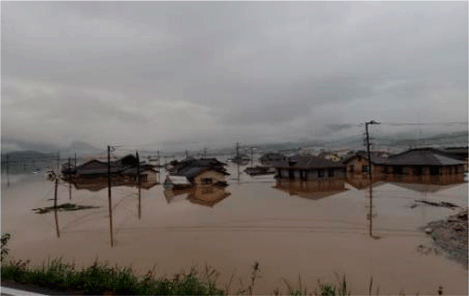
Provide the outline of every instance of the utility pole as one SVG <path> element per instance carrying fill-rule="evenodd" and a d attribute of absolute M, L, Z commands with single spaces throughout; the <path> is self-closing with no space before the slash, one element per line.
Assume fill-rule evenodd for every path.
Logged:
<path fill-rule="evenodd" d="M 113 247 L 113 232 L 112 225 L 113 227 L 112 218 L 112 209 L 111 190 L 111 171 L 110 154 L 111 148 L 109 145 L 108 148 L 108 192 L 109 209 L 110 227 L 110 231 L 111 247 Z"/>
<path fill-rule="evenodd" d="M 60 157 L 60 153 L 58 150 L 57 152 L 57 171 L 58 173 L 60 169 L 59 166 Z"/>
<path fill-rule="evenodd" d="M 161 167 L 160 158 L 160 154 L 158 149 L 157 153 L 158 165 L 158 183 L 160 183 Z"/>
<path fill-rule="evenodd" d="M 240 175 L 239 166 L 240 159 L 239 158 L 239 144 L 237 141 L 236 146 L 236 154 L 237 170 L 237 174 L 238 184 L 240 180 L 239 175 Z"/>
<path fill-rule="evenodd" d="M 7 184 L 8 188 L 10 186 L 9 177 L 9 154 L 7 154 L 6 157 L 6 163 L 7 179 Z"/>
<path fill-rule="evenodd" d="M 72 196 L 71 194 L 72 190 L 71 175 L 71 160 L 69 156 L 68 160 L 69 174 L 68 180 L 69 182 L 69 198 L 71 201 Z"/>
<path fill-rule="evenodd" d="M 370 213 L 369 211 L 370 219 L 370 226 L 369 233 L 371 238 L 372 236 L 372 173 L 371 160 L 370 145 L 369 136 L 368 125 L 373 124 L 381 124 L 373 120 L 370 121 L 365 123 L 366 131 L 367 150 L 368 162 L 368 172 L 370 184 L 369 186 L 370 204 Z"/>
<path fill-rule="evenodd" d="M 253 147 L 251 147 L 251 167 L 253 167 Z"/>
<path fill-rule="evenodd" d="M 141 186 L 140 169 L 140 163 L 138 151 L 136 151 L 137 165 L 137 169 L 138 187 L 138 218 L 141 219 Z"/>

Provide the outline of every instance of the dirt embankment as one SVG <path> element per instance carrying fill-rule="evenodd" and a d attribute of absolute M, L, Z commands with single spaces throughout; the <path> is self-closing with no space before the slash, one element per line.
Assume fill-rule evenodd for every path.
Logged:
<path fill-rule="evenodd" d="M 450 216 L 445 220 L 431 222 L 426 226 L 423 229 L 426 233 L 430 235 L 434 243 L 446 253 L 447 253 L 450 258 L 464 265 L 468 269 L 468 209 L 465 210 L 455 215 Z"/>

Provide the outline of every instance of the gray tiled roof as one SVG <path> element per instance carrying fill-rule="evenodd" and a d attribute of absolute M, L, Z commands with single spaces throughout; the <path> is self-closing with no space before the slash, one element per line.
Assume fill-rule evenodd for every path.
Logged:
<path fill-rule="evenodd" d="M 294 168 L 302 169 L 325 168 L 335 168 L 346 167 L 341 163 L 332 161 L 318 157 L 309 155 L 296 155 L 291 157 L 284 161 L 276 162 L 273 166 L 277 168 L 287 167 Z"/>
<path fill-rule="evenodd" d="M 183 176 L 187 177 L 187 179 L 191 180 L 200 173 L 207 169 L 207 167 L 186 167 L 179 170 L 174 174 L 172 175 L 177 176 Z"/>
<path fill-rule="evenodd" d="M 430 148 L 424 148 L 422 149 L 414 149 L 406 151 L 388 158 L 385 162 L 386 165 L 418 165 L 437 166 L 460 165 L 464 164 L 464 162 L 452 158 L 444 152 L 436 149 Z"/>

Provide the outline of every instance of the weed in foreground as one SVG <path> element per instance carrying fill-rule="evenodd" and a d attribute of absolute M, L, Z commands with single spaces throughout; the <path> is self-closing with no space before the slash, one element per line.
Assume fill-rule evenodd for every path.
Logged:
<path fill-rule="evenodd" d="M 60 258 L 44 264 L 40 267 L 30 267 L 29 262 L 11 260 L 10 263 L 2 264 L 1 275 L 2 279 L 10 279 L 20 283 L 27 283 L 62 291 L 72 290 L 80 291 L 86 295 L 101 295 L 105 294 L 128 295 L 222 295 L 223 291 L 217 288 L 213 278 L 215 274 L 207 269 L 206 280 L 201 280 L 195 275 L 197 274 L 193 269 L 188 273 L 181 273 L 176 275 L 173 279 L 161 278 L 155 278 L 154 273 L 154 269 L 148 271 L 146 275 L 142 278 L 137 277 L 132 269 L 128 267 L 113 267 L 106 263 L 100 263 L 97 261 L 92 265 L 86 268 L 79 270 L 72 264 L 66 263 Z"/>

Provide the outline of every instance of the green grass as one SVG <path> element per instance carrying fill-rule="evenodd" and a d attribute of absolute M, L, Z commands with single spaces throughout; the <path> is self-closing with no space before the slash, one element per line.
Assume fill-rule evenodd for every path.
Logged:
<path fill-rule="evenodd" d="M 86 295 L 101 295 L 105 294 L 128 295 L 223 295 L 223 290 L 216 288 L 216 283 L 214 278 L 210 276 L 204 279 L 199 279 L 196 271 L 192 269 L 189 273 L 182 273 L 175 275 L 173 279 L 163 278 L 155 278 L 153 270 L 149 271 L 144 277 L 138 277 L 130 267 L 113 267 L 105 263 L 96 262 L 87 268 L 77 269 L 74 264 L 65 263 L 60 258 L 38 267 L 30 267 L 28 261 L 11 261 L 8 263 L 2 263 L 1 274 L 2 280 L 13 280 L 18 283 L 26 283 L 61 291 L 78 291 Z"/>

